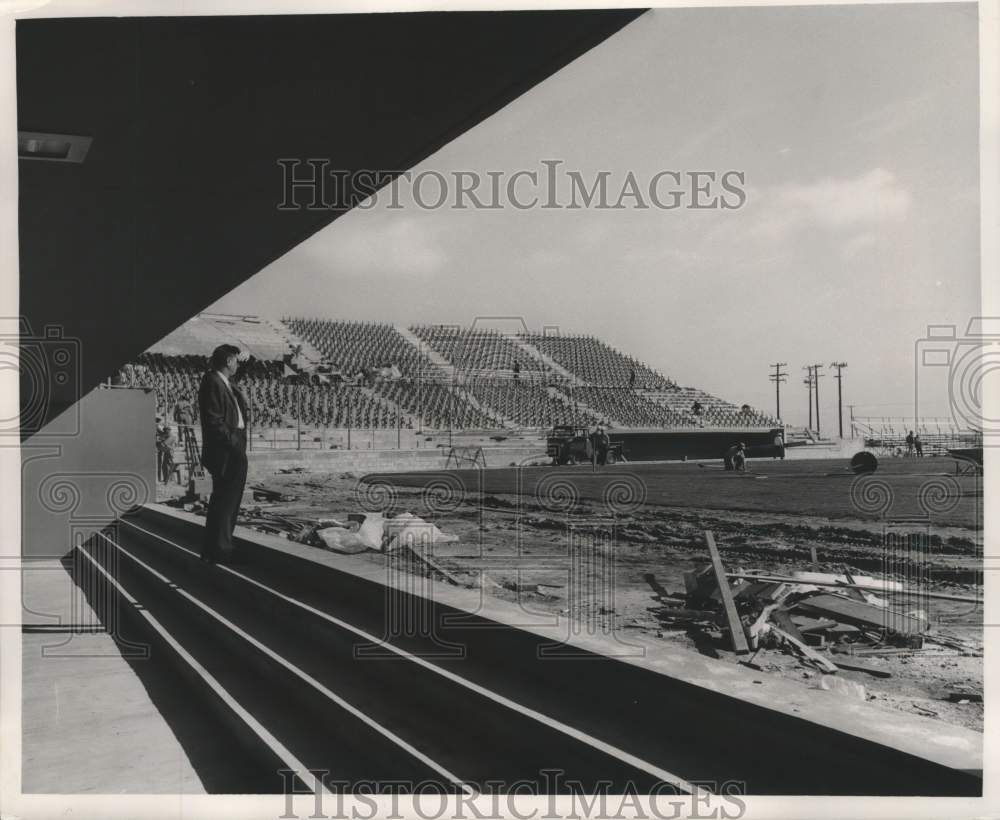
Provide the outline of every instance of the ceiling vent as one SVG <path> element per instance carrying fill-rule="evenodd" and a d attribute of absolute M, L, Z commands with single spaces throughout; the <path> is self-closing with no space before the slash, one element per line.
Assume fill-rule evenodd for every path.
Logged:
<path fill-rule="evenodd" d="M 87 155 L 92 141 L 91 137 L 71 135 L 18 131 L 18 154 L 20 159 L 39 160 L 61 162 L 82 163 Z"/>

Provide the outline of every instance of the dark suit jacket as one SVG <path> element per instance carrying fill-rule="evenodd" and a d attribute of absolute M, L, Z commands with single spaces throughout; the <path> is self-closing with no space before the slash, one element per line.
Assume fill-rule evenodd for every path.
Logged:
<path fill-rule="evenodd" d="M 233 452 L 244 452 L 246 438 L 238 433 L 237 401 L 246 427 L 250 422 L 246 401 L 240 390 L 233 384 L 229 390 L 217 371 L 210 370 L 203 376 L 199 391 L 199 406 L 202 431 L 202 464 L 214 476 L 223 474 Z"/>

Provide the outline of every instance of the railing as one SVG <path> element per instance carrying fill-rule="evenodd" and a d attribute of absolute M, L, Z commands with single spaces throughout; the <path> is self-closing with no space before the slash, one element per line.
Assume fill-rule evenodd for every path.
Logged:
<path fill-rule="evenodd" d="M 325 450 L 394 450 L 449 449 L 460 445 L 470 447 L 489 446 L 503 442 L 516 443 L 520 440 L 536 441 L 544 435 L 543 428 L 523 428 L 505 431 L 489 430 L 401 430 L 381 428 L 311 427 L 299 429 L 276 427 L 257 428 L 251 425 L 247 448 L 251 452 L 264 452 L 284 450 L 310 450 L 319 452 Z M 200 440 L 200 429 L 196 428 L 196 435 Z"/>
<path fill-rule="evenodd" d="M 895 455 L 912 456 L 918 454 L 915 446 L 911 448 L 906 439 L 911 430 L 920 438 L 920 450 L 923 455 L 944 455 L 949 450 L 955 449 L 983 447 L 983 433 L 979 430 L 960 429 L 949 419 L 930 419 L 912 420 L 887 418 L 874 420 L 869 418 L 864 420 L 854 419 L 853 429 L 864 442 L 865 447 L 883 455 Z M 929 425 L 947 421 L 947 430 L 933 430 Z"/>

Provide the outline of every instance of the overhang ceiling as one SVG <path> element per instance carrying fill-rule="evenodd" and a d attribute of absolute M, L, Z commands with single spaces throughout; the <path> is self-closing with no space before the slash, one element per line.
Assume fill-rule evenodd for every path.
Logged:
<path fill-rule="evenodd" d="M 93 138 L 83 164 L 26 160 L 19 162 L 20 311 L 37 337 L 50 325 L 79 342 L 79 378 L 47 386 L 49 399 L 40 420 L 50 419 L 161 337 L 330 222 L 339 211 L 277 209 L 282 187 L 278 158 L 328 157 L 335 168 L 401 170 L 411 167 L 637 17 L 641 10 L 23 20 L 16 23 L 18 130 Z M 22 408 L 39 387 L 22 377 Z M 22 438 L 40 426 L 24 423 Z"/>

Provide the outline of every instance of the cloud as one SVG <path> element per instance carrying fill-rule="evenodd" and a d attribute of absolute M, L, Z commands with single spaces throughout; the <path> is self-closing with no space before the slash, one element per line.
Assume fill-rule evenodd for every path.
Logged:
<path fill-rule="evenodd" d="M 809 183 L 792 183 L 766 190 L 758 195 L 749 213 L 753 215 L 747 234 L 752 237 L 775 240 L 803 230 L 816 229 L 850 236 L 870 231 L 874 227 L 901 220 L 909 211 L 911 200 L 909 193 L 900 185 L 892 173 L 882 168 L 875 168 L 855 178 L 825 178 Z"/>
<path fill-rule="evenodd" d="M 414 278 L 432 276 L 442 271 L 448 263 L 449 256 L 442 240 L 430 219 L 419 219 L 397 212 L 386 214 L 356 211 L 335 222 L 332 229 L 323 231 L 299 248 L 309 261 L 341 276 L 378 276 Z"/>
<path fill-rule="evenodd" d="M 846 240 L 843 244 L 841 252 L 844 259 L 852 259 L 877 246 L 878 242 L 878 234 L 875 232 L 864 232 L 856 235 Z"/>
<path fill-rule="evenodd" d="M 929 91 L 916 96 L 895 101 L 861 117 L 854 122 L 851 129 L 861 140 L 872 142 L 893 138 L 905 129 L 913 127 L 917 121 L 935 115 L 936 101 Z"/>

